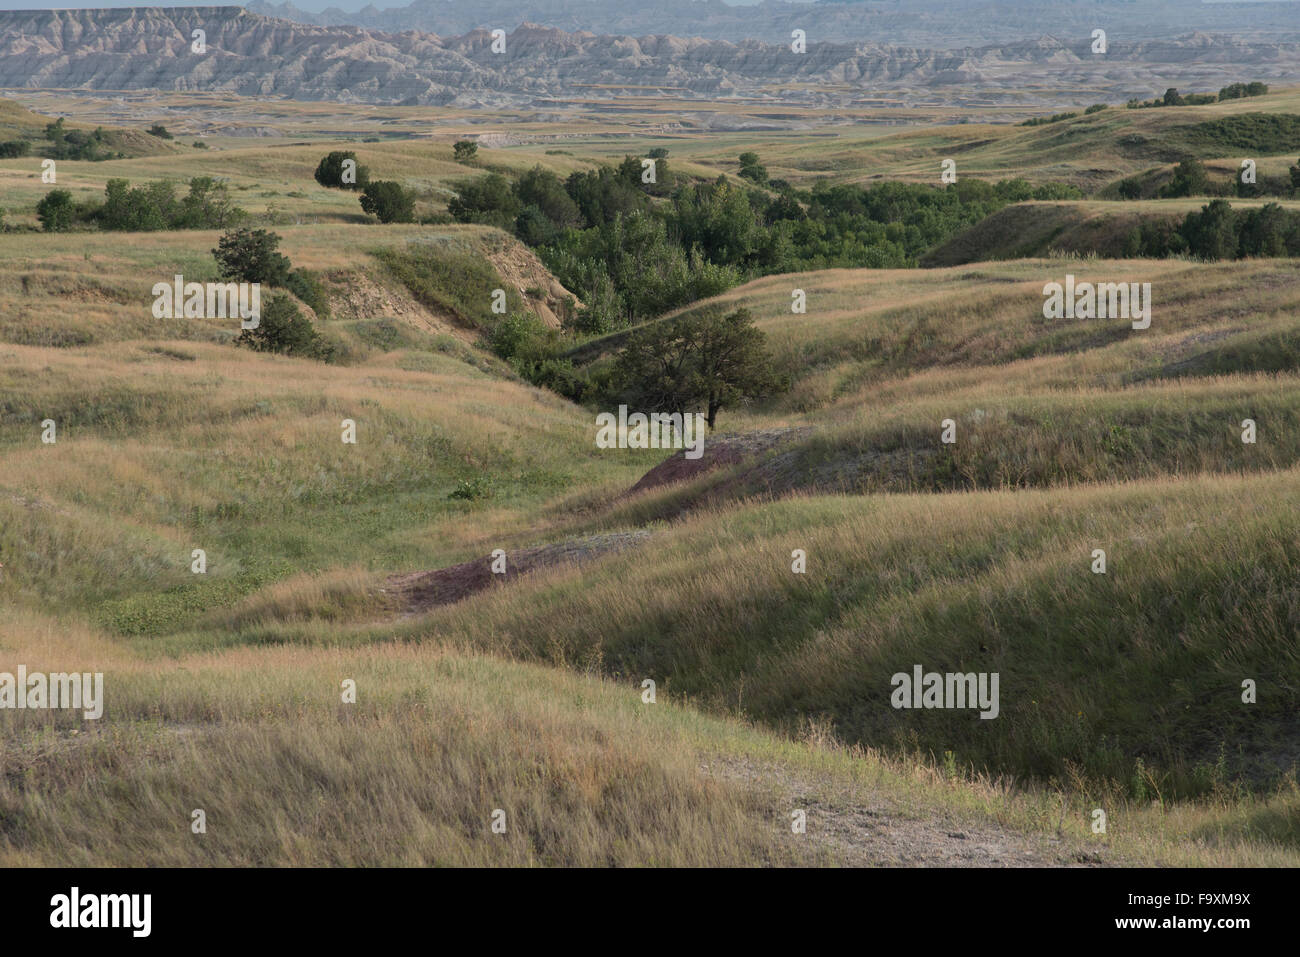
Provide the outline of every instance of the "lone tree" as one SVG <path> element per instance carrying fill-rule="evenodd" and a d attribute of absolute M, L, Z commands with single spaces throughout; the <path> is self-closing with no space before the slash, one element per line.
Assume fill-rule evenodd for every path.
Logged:
<path fill-rule="evenodd" d="M 264 283 L 275 286 L 284 286 L 288 283 L 292 265 L 288 258 L 276 250 L 282 238 L 278 235 L 263 229 L 242 228 L 225 234 L 219 240 L 219 246 L 212 251 L 220 268 L 221 278 L 227 280 Z"/>
<path fill-rule="evenodd" d="M 395 181 L 373 181 L 366 186 L 360 199 L 360 203 L 364 211 L 377 217 L 382 223 L 408 223 L 414 221 L 414 195 Z"/>
<path fill-rule="evenodd" d="M 454 161 L 462 163 L 467 163 L 476 157 L 478 148 L 477 142 L 469 140 L 462 140 L 454 143 L 453 147 Z"/>
<path fill-rule="evenodd" d="M 766 348 L 764 333 L 755 326 L 751 313 L 743 308 L 725 314 L 721 308 L 714 307 L 645 326 L 633 333 L 615 365 L 615 381 L 621 383 L 629 397 L 648 410 L 686 413 L 703 407 L 710 430 L 714 427 L 718 412 L 742 402 L 763 397 L 781 390 L 785 386 L 771 371 L 771 357 Z"/>
<path fill-rule="evenodd" d="M 319 184 L 328 188 L 338 188 L 348 190 L 363 190 L 370 181 L 368 168 L 358 164 L 355 152 L 349 151 L 332 151 L 321 160 L 314 173 L 314 177 Z"/>

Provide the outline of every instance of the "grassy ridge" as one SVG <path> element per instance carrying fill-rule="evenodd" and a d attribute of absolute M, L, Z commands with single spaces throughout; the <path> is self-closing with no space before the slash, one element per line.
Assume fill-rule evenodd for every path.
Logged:
<path fill-rule="evenodd" d="M 1286 260 L 1218 264 L 1058 258 L 919 271 L 838 270 L 763 278 L 718 298 L 752 310 L 793 390 L 769 402 L 723 412 L 727 431 L 804 427 L 759 457 L 629 498 L 624 494 L 663 453 L 594 449 L 592 412 L 521 383 L 444 321 L 481 326 L 485 262 L 451 259 L 432 270 L 420 257 L 436 247 L 487 254 L 486 232 L 475 227 L 376 227 L 347 222 L 356 199 L 305 184 L 325 145 L 242 148 L 202 159 L 262 193 L 331 224 L 286 226 L 283 250 L 347 301 L 323 327 L 350 347 L 347 364 L 332 366 L 235 350 L 221 322 L 152 320 L 148 288 L 176 272 L 209 279 L 215 234 L 7 234 L 0 251 L 0 668 L 105 670 L 109 702 L 103 723 L 60 713 L 0 712 L 0 864 L 767 864 L 892 862 L 874 844 L 864 858 L 837 838 L 848 814 L 885 802 L 895 827 L 920 846 L 928 820 L 988 828 L 1039 863 L 1296 864 L 1300 850 L 1295 741 L 1300 519 L 1300 273 Z M 1178 128 L 1231 113 L 1219 106 L 1118 112 L 1034 128 L 953 127 L 887 137 L 867 152 L 796 137 L 760 152 L 774 175 L 809 178 L 833 160 L 835 178 L 860 179 L 887 167 L 922 178 L 958 142 L 963 176 L 1040 155 L 1033 177 L 1150 164 L 1115 147 L 1132 130 L 1177 146 Z M 645 527 L 653 533 L 618 555 L 536 571 L 447 607 L 411 609 L 389 579 L 531 545 Z M 1042 286 L 1071 272 L 1081 280 L 1152 282 L 1153 322 L 1043 319 Z M 891 675 L 924 669 L 1000 673 L 1001 714 L 890 708 Z M 378 175 L 427 177 L 431 191 L 463 173 L 438 145 L 403 141 L 360 148 Z M 92 176 L 175 174 L 181 167 L 165 157 L 72 168 L 76 189 L 97 191 Z M 732 162 L 713 138 L 682 151 L 701 170 Z M 805 843 L 788 830 L 796 800 L 816 808 Z M 1109 205 L 1026 205 L 1082 216 L 1081 234 Z M 607 362 L 615 337 L 585 345 L 579 362 Z M 189 810 L 208 810 L 209 835 L 190 835 Z M 1089 832 L 1094 807 L 1108 810 L 1110 836 Z M 488 490 L 473 502 L 450 497 L 464 480 Z M 659 704 L 641 704 L 642 679 L 658 681 Z M 808 292 L 808 313 L 790 314 L 791 289 Z M 42 419 L 58 422 L 58 444 L 40 444 Z M 2 162 L 0 189 L 31 170 Z M 1293 94 L 1248 107 L 1292 112 Z M 358 704 L 340 703 L 342 679 L 357 680 Z M 343 418 L 358 423 L 357 446 L 339 441 Z M 939 442 L 942 419 L 957 421 L 957 445 Z M 507 836 L 488 829 L 496 807 L 508 811 Z M 1258 443 L 1240 443 L 1244 417 L 1258 421 Z M 192 548 L 207 550 L 207 574 L 190 572 Z M 484 151 L 530 167 L 530 151 Z M 1258 682 L 1258 703 L 1241 702 L 1242 680 Z M 807 574 L 791 572 L 792 550 L 807 551 Z M 1090 570 L 1096 548 L 1108 554 L 1105 575 Z M 547 160 L 581 169 L 584 156 Z"/>

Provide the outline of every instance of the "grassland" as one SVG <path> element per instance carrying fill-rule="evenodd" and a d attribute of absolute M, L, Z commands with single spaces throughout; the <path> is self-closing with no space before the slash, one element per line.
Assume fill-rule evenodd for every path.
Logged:
<path fill-rule="evenodd" d="M 247 353 L 220 321 L 152 319 L 148 288 L 175 273 L 211 279 L 215 233 L 0 235 L 0 669 L 104 671 L 108 709 L 100 722 L 61 712 L 0 712 L 0 860 L 3 864 L 1022 864 L 1295 865 L 1300 859 L 1300 793 L 1295 780 L 1300 566 L 1300 272 L 1286 259 L 1219 264 L 1052 256 L 930 270 L 840 270 L 761 278 L 719 298 L 753 311 L 792 390 L 766 403 L 724 412 L 716 440 L 789 428 L 781 442 L 673 485 L 626 494 L 663 453 L 595 449 L 591 411 L 523 383 L 478 345 L 475 330 L 392 270 L 393 253 L 448 250 L 480 257 L 516 288 L 525 282 L 502 235 L 478 227 L 362 225 L 354 201 L 311 181 L 326 138 L 301 146 L 227 148 L 60 167 L 60 184 L 90 196 L 108 179 L 224 174 L 253 211 L 286 210 L 283 249 L 295 264 L 322 272 L 335 304 L 323 331 L 347 349 L 340 365 Z M 401 576 L 598 533 L 650 532 L 625 551 L 514 576 L 455 604 L 414 606 L 394 583 Z M 1001 716 L 889 708 L 890 676 L 918 664 L 937 671 L 999 671 Z M 1065 277 L 1152 283 L 1152 324 L 1042 318 L 1042 285 Z M 354 145 L 375 171 L 439 189 L 465 173 L 444 137 Z M 985 135 L 965 125 L 877 140 L 874 129 L 844 149 L 862 168 L 920 176 L 915 142 Z M 1031 154 L 1053 169 L 1050 127 L 992 127 L 998 142 L 970 148 L 993 175 Z M 1122 128 L 1198 122 L 1222 109 L 1106 111 L 1080 125 L 1102 156 Z M 43 188 L 20 159 L 0 163 L 9 222 L 25 222 Z M 584 167 L 599 151 L 485 150 L 484 165 Z M 824 142 L 752 135 L 775 176 L 827 151 Z M 716 172 L 745 137 L 682 146 L 682 161 Z M 333 105 L 275 105 L 307 128 Z M 576 350 L 579 363 L 607 362 L 618 336 Z M 790 810 L 809 808 L 808 834 L 791 834 Z M 808 313 L 790 315 L 791 289 L 807 291 Z M 1196 203 L 1123 203 L 1153 214 Z M 940 443 L 941 420 L 957 422 L 957 445 Z M 357 422 L 357 445 L 340 442 L 341 420 Z M 208 834 L 190 833 L 193 809 L 206 810 Z M 1240 442 L 1242 419 L 1258 422 L 1258 442 Z M 1073 207 L 1104 217 L 1112 205 L 1093 199 Z M 1107 810 L 1108 833 L 1090 831 L 1093 809 Z M 482 482 L 481 497 L 452 496 L 464 481 Z M 58 443 L 41 443 L 42 420 L 58 423 Z M 191 573 L 192 549 L 206 550 L 207 573 Z M 1242 680 L 1258 683 L 1258 704 L 1242 703 Z M 792 550 L 807 552 L 807 573 L 791 572 Z M 489 829 L 496 808 L 508 815 L 505 836 Z M 1096 548 L 1107 551 L 1107 574 L 1090 570 Z M 343 680 L 356 681 L 356 704 L 341 702 Z M 657 682 L 657 702 L 642 702 L 644 679 Z M 1293 94 L 1259 100 L 1285 113 Z"/>

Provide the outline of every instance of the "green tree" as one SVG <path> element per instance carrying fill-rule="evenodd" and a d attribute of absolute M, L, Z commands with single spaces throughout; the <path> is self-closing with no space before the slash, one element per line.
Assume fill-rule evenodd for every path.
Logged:
<path fill-rule="evenodd" d="M 221 278 L 232 281 L 255 282 L 282 287 L 287 285 L 292 265 L 287 257 L 277 251 L 281 236 L 263 229 L 241 228 L 223 235 L 219 240 L 218 248 L 211 250 L 219 266 Z"/>
<path fill-rule="evenodd" d="M 1300 193 L 1300 159 L 1298 159 L 1296 165 L 1289 168 L 1289 173 L 1293 191 Z"/>
<path fill-rule="evenodd" d="M 268 352 L 327 361 L 333 357 L 333 347 L 324 341 L 312 324 L 302 313 L 294 299 L 286 293 L 277 293 L 263 306 L 257 327 L 242 331 L 236 342 L 260 352 Z"/>
<path fill-rule="evenodd" d="M 171 224 L 172 228 L 224 229 L 243 219 L 246 215 L 243 210 L 237 207 L 230 195 L 226 184 L 211 177 L 193 177 L 189 183 L 189 193 L 179 201 L 176 215 Z"/>
<path fill-rule="evenodd" d="M 49 192 L 37 203 L 36 212 L 44 230 L 51 232 L 66 231 L 70 229 L 75 219 L 75 206 L 71 193 L 61 188 Z"/>
<path fill-rule="evenodd" d="M 1191 255 L 1207 260 L 1235 259 L 1238 251 L 1238 230 L 1237 215 L 1226 200 L 1217 199 L 1202 208 L 1200 213 L 1188 213 L 1181 230 Z"/>
<path fill-rule="evenodd" d="M 456 195 L 448 202 L 448 211 L 459 222 L 491 225 L 510 230 L 520 212 L 520 203 L 509 181 L 497 173 L 491 173 L 486 176 L 455 183 Z"/>
<path fill-rule="evenodd" d="M 375 216 L 383 223 L 408 223 L 414 221 L 414 194 L 395 181 L 375 181 L 367 184 L 360 199 L 360 203 L 364 211 Z"/>
<path fill-rule="evenodd" d="M 772 394 L 782 386 L 771 373 L 771 357 L 766 348 L 764 333 L 755 326 L 752 315 L 744 308 L 727 313 L 718 306 L 651 324 L 633 332 L 615 364 L 615 380 L 641 409 L 685 414 L 703 408 L 710 430 L 715 426 L 718 412 L 739 403 Z"/>
<path fill-rule="evenodd" d="M 369 168 L 359 164 L 354 151 L 331 151 L 319 163 L 314 173 L 315 180 L 321 185 L 327 188 L 337 188 L 347 190 L 363 190 L 370 182 Z"/>
<path fill-rule="evenodd" d="M 758 216 L 750 204 L 745 190 L 721 178 L 711 184 L 703 184 L 679 191 L 675 199 L 674 224 L 686 249 L 697 245 L 711 262 L 724 264 L 743 264 L 762 243 L 763 233 Z"/>
<path fill-rule="evenodd" d="M 1194 157 L 1187 157 L 1175 168 L 1172 179 L 1160 192 L 1163 197 L 1171 198 L 1204 195 L 1208 192 L 1208 178 L 1204 165 Z"/>
<path fill-rule="evenodd" d="M 467 140 L 462 140 L 454 143 L 453 147 L 454 161 L 461 163 L 467 163 L 476 158 L 478 149 L 478 142 Z"/>
<path fill-rule="evenodd" d="M 174 138 L 172 134 L 161 124 L 153 124 L 147 132 L 152 135 L 161 139 L 170 140 Z"/>
<path fill-rule="evenodd" d="M 739 175 L 742 177 L 758 184 L 766 183 L 768 179 L 768 171 L 761 163 L 758 155 L 753 152 L 746 152 L 739 155 L 740 168 Z"/>
<path fill-rule="evenodd" d="M 1267 203 L 1262 208 L 1248 211 L 1242 221 L 1237 253 L 1242 256 L 1282 258 L 1288 256 L 1287 233 L 1292 224 L 1285 210 L 1278 203 Z"/>
<path fill-rule="evenodd" d="M 638 162 L 634 178 L 630 181 L 619 171 L 604 165 L 598 170 L 572 173 L 565 182 L 566 190 L 577 205 L 588 226 L 599 226 L 612 223 L 620 215 L 627 216 L 637 211 L 646 209 L 650 203 L 648 195 L 640 186 L 640 167 Z"/>
<path fill-rule="evenodd" d="M 558 229 L 580 226 L 583 221 L 581 211 L 566 191 L 563 183 L 556 174 L 538 165 L 521 176 L 514 186 L 514 193 L 519 203 L 524 206 L 535 206 Z"/>
<path fill-rule="evenodd" d="M 1168 88 L 1164 94 L 1162 100 L 1163 105 L 1168 106 L 1177 106 L 1183 104 L 1183 99 L 1176 88 Z"/>

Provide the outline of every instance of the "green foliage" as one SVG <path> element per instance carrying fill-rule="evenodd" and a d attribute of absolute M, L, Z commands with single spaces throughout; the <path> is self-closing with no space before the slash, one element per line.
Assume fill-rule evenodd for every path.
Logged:
<path fill-rule="evenodd" d="M 1163 258 L 1173 254 L 1179 254 L 1186 251 L 1186 243 L 1176 226 L 1164 220 L 1146 220 L 1131 230 L 1126 238 L 1123 256 L 1130 258 Z"/>
<path fill-rule="evenodd" d="M 168 223 L 168 229 L 223 229 L 242 221 L 248 216 L 245 211 L 236 206 L 229 194 L 228 185 L 211 177 L 204 176 L 190 179 L 188 194 L 182 198 Z"/>
<path fill-rule="evenodd" d="M 766 348 L 766 335 L 757 328 L 749 311 L 742 308 L 727 314 L 716 306 L 643 326 L 630 334 L 626 346 L 616 359 L 614 380 L 637 410 L 687 414 L 703 407 L 709 427 L 713 429 L 719 410 L 772 394 L 784 387 L 771 372 L 772 359 Z"/>
<path fill-rule="evenodd" d="M 478 476 L 473 478 L 460 480 L 448 496 L 448 499 L 472 501 L 492 496 L 492 489 L 486 478 Z"/>
<path fill-rule="evenodd" d="M 168 140 L 174 139 L 173 135 L 161 124 L 154 124 L 146 131 L 151 135 L 161 139 Z"/>
<path fill-rule="evenodd" d="M 542 260 L 564 285 L 600 311 L 598 315 L 581 318 L 578 326 L 594 332 L 649 317 L 722 291 L 741 281 L 741 274 L 736 268 L 708 260 L 699 248 L 688 254 L 679 243 L 670 241 L 667 225 L 662 218 L 645 213 L 638 213 L 602 226 L 581 231 L 571 230 L 555 245 L 541 249 Z"/>
<path fill-rule="evenodd" d="M 50 190 L 36 205 L 36 214 L 44 230 L 48 232 L 66 231 L 72 227 L 74 220 L 76 207 L 71 193 L 63 189 Z"/>
<path fill-rule="evenodd" d="M 740 166 L 739 175 L 757 184 L 767 183 L 768 173 L 766 167 L 762 165 L 757 154 L 753 152 L 746 152 L 739 155 Z"/>
<path fill-rule="evenodd" d="M 113 153 L 108 150 L 109 138 L 100 127 L 90 133 L 80 130 L 68 130 L 62 117 L 45 127 L 45 137 L 49 144 L 41 148 L 41 155 L 47 158 L 89 161 L 98 161 L 121 157 L 121 152 Z"/>
<path fill-rule="evenodd" d="M 313 177 L 322 187 L 349 190 L 364 190 L 370 182 L 369 168 L 359 164 L 354 151 L 332 151 L 319 161 Z"/>
<path fill-rule="evenodd" d="M 1083 198 L 1083 192 L 1078 188 L 1070 184 L 1064 183 L 1049 182 L 1033 189 L 1032 199 L 1041 201 L 1064 200 L 1074 200 Z"/>
<path fill-rule="evenodd" d="M 310 321 L 302 313 L 297 304 L 287 293 L 277 293 L 262 307 L 259 322 L 255 328 L 242 331 L 236 343 L 260 352 L 271 352 L 292 356 L 327 361 L 333 357 L 334 348 L 323 340 Z"/>
<path fill-rule="evenodd" d="M 1260 208 L 1246 211 L 1241 220 L 1238 235 L 1238 255 L 1245 257 L 1286 257 L 1289 253 L 1288 236 L 1300 223 L 1300 217 L 1289 217 L 1286 211 L 1277 203 L 1268 203 Z"/>
<path fill-rule="evenodd" d="M 1084 115 L 1091 115 L 1105 110 L 1108 108 L 1106 104 L 1098 103 L 1099 104 L 1094 104 L 1088 107 L 1084 110 Z"/>
<path fill-rule="evenodd" d="M 1205 195 L 1209 187 L 1208 177 L 1204 165 L 1195 157 L 1188 157 L 1177 165 L 1171 180 L 1160 192 L 1161 197 L 1170 198 Z"/>
<path fill-rule="evenodd" d="M 1275 113 L 1246 113 L 1231 115 L 1185 127 L 1182 131 L 1188 143 L 1202 152 L 1220 155 L 1242 152 L 1247 155 L 1274 155 L 1291 151 L 1300 143 L 1300 115 Z"/>
<path fill-rule="evenodd" d="M 76 205 L 71 224 L 96 224 L 100 229 L 112 231 L 146 231 L 226 228 L 246 219 L 247 213 L 235 205 L 225 183 L 206 176 L 191 179 L 187 195 L 177 198 L 175 184 L 167 181 L 157 181 L 134 187 L 125 179 L 114 178 L 107 180 L 104 203 Z"/>
<path fill-rule="evenodd" d="M 1163 219 L 1147 221 L 1130 231 L 1124 246 L 1124 255 L 1128 257 L 1160 258 L 1184 253 L 1203 260 L 1228 260 L 1246 257 L 1292 257 L 1300 255 L 1300 213 L 1289 212 L 1277 203 L 1270 203 L 1256 210 L 1235 211 L 1225 199 L 1215 199 L 1197 212 L 1189 213 L 1177 228 Z"/>
<path fill-rule="evenodd" d="M 364 188 L 360 203 L 364 211 L 375 216 L 383 223 L 408 223 L 414 221 L 414 194 L 395 181 L 374 181 L 368 183 Z"/>
<path fill-rule="evenodd" d="M 577 205 L 586 223 L 590 226 L 610 225 L 617 217 L 648 209 L 650 197 L 639 187 L 639 166 L 632 181 L 610 167 L 602 166 L 599 170 L 572 173 L 566 181 L 566 190 Z"/>
<path fill-rule="evenodd" d="M 584 221 L 581 211 L 566 190 L 564 184 L 556 174 L 538 165 L 521 176 L 513 187 L 513 193 L 518 203 L 525 208 L 532 207 L 549 221 L 549 230 L 553 235 L 564 229 L 581 226 Z M 499 184 L 493 183 L 493 189 L 499 189 Z"/>
<path fill-rule="evenodd" d="M 1218 98 L 1224 100 L 1263 95 L 1267 93 L 1269 88 L 1265 83 L 1255 81 L 1247 84 L 1235 83 L 1224 87 L 1219 91 Z"/>
<path fill-rule="evenodd" d="M 281 236 L 263 229 L 242 228 L 220 236 L 218 247 L 212 251 L 219 267 L 221 278 L 232 281 L 253 282 L 282 287 L 288 285 L 291 265 L 287 257 L 277 251 Z"/>
<path fill-rule="evenodd" d="M 376 250 L 374 254 L 417 300 L 434 312 L 449 314 L 463 325 L 489 333 L 502 318 L 491 310 L 494 289 L 503 289 L 506 293 L 507 315 L 525 311 L 518 295 L 483 258 L 470 252 L 429 243 L 421 244 L 411 243 L 404 248 L 388 247 Z"/>
<path fill-rule="evenodd" d="M 1189 213 L 1181 231 L 1188 244 L 1190 253 L 1199 258 L 1208 260 L 1231 259 L 1236 258 L 1238 247 L 1238 228 L 1237 217 L 1227 200 L 1217 199 L 1201 209 L 1201 213 Z"/>
<path fill-rule="evenodd" d="M 0 142 L 0 159 L 19 158 L 28 155 L 31 145 L 29 141 L 23 140 L 10 141 Z"/>
<path fill-rule="evenodd" d="M 467 163 L 477 156 L 478 146 L 477 142 L 468 140 L 463 140 L 453 143 L 453 154 L 455 162 Z"/>
<path fill-rule="evenodd" d="M 1034 117 L 1022 122 L 1018 125 L 1026 127 L 1031 127 L 1055 123 L 1075 118 L 1081 114 L 1074 112 L 1065 112 L 1045 117 Z"/>
<path fill-rule="evenodd" d="M 486 176 L 455 184 L 457 195 L 448 202 L 448 210 L 458 222 L 490 225 L 509 230 L 520 212 L 521 204 L 510 183 L 505 177 L 497 173 L 491 173 Z"/>
<path fill-rule="evenodd" d="M 310 306 L 319 318 L 328 318 L 330 312 L 328 296 L 324 286 L 315 274 L 303 268 L 296 268 L 289 273 L 284 284 L 301 301 Z"/>

